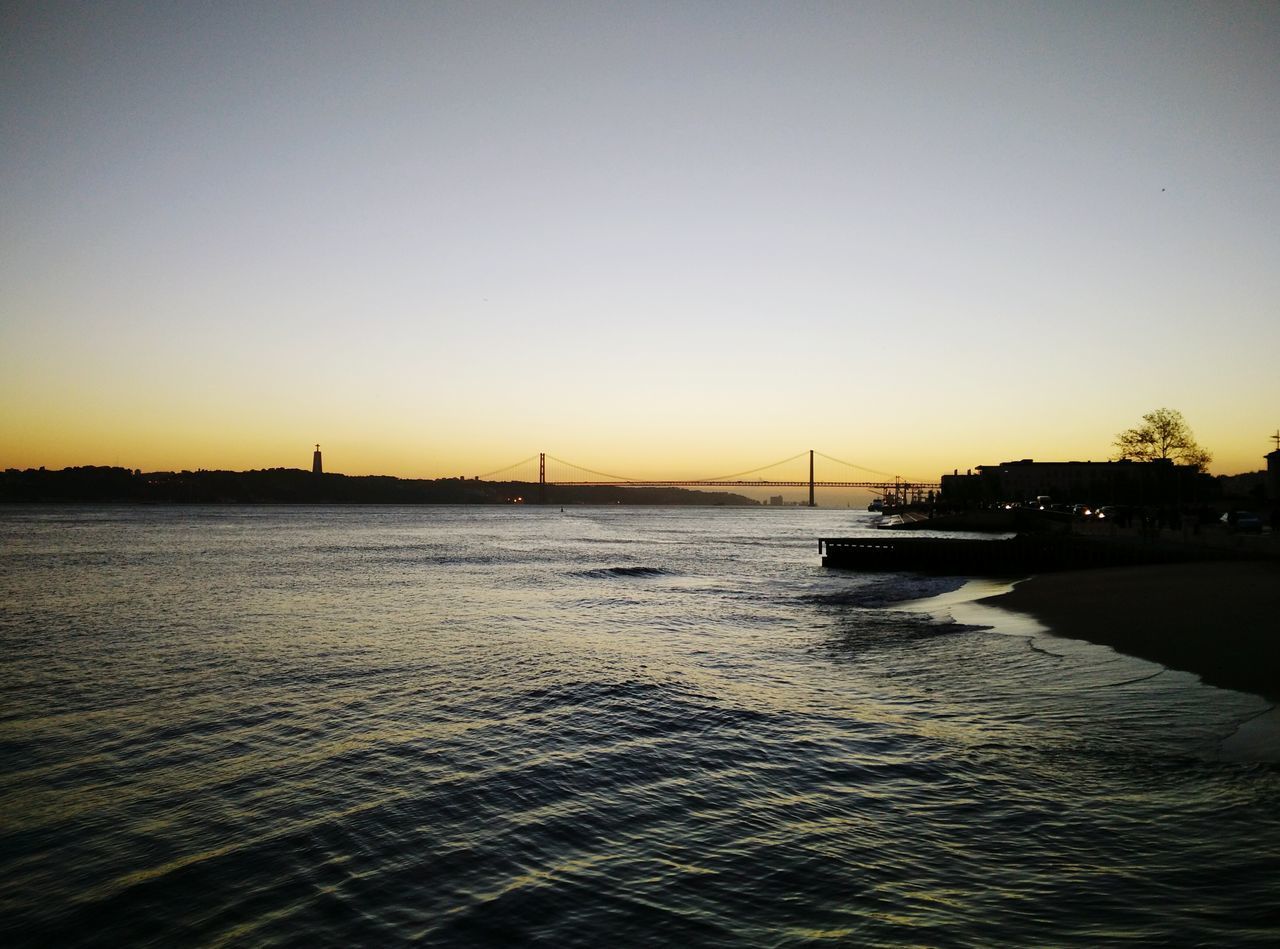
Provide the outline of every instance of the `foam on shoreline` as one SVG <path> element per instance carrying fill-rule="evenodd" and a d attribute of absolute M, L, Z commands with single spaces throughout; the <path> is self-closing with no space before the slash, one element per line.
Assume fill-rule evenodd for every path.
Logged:
<path fill-rule="evenodd" d="M 1133 641 L 1123 635 L 1110 635 L 1134 620 L 1133 609 L 1151 605 L 1142 597 L 1149 597 L 1152 591 L 1173 584 L 1184 592 L 1193 580 L 1210 580 L 1218 590 L 1226 577 L 1234 578 L 1233 593 L 1248 600 L 1247 608 L 1230 616 L 1245 627 L 1245 635 L 1273 649 L 1267 613 L 1277 595 L 1268 567 L 1231 565 L 1236 571 L 1223 570 L 1223 565 L 1193 565 L 1170 567 L 1114 568 L 1008 581 L 973 577 L 957 590 L 895 605 L 897 609 L 927 613 L 940 620 L 987 627 L 1001 634 L 1026 637 L 1034 649 L 1035 640 L 1046 638 L 1067 639 L 1116 652 L 1170 671 L 1192 673 L 1205 688 L 1224 688 L 1256 695 L 1269 706 L 1239 721 L 1233 733 L 1223 736 L 1218 747 L 1219 760 L 1252 763 L 1280 763 L 1280 708 L 1272 694 L 1222 679 L 1224 675 L 1219 669 L 1214 681 L 1204 676 L 1193 660 L 1172 664 L 1142 648 L 1125 648 Z M 1133 597 L 1126 604 L 1107 599 L 1115 614 L 1091 614 L 1089 623 L 1080 622 L 1090 600 L 1099 595 L 1115 596 L 1115 584 L 1134 579 Z M 1188 636 L 1186 625 L 1202 620 L 1206 635 L 1212 635 L 1213 619 L 1187 612 L 1186 596 L 1176 596 L 1159 611 L 1182 610 L 1182 627 L 1172 624 L 1171 636 Z M 1158 627 L 1168 616 L 1149 617 L 1145 625 Z M 1069 606 L 1062 598 L 1070 591 L 1079 594 Z M 1061 612 L 1053 607 L 1067 605 Z"/>

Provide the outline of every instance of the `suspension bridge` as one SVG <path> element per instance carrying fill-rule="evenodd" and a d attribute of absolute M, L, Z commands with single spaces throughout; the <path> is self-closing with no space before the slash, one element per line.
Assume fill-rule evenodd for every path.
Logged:
<path fill-rule="evenodd" d="M 546 486 L 681 487 L 808 487 L 808 506 L 815 506 L 815 489 L 820 488 L 856 488 L 869 490 L 883 499 L 887 505 L 898 506 L 923 501 L 940 487 L 938 483 L 905 480 L 901 477 L 841 460 L 814 450 L 809 450 L 778 461 L 749 470 L 711 477 L 687 479 L 655 479 L 633 478 L 597 471 L 557 458 L 544 452 L 476 477 L 476 480 L 491 480 L 500 475 L 512 476 L 500 480 L 538 485 L 542 501 Z M 850 469 L 867 474 L 878 475 L 881 480 L 844 480 L 818 479 L 815 472 L 815 457 L 839 467 L 836 472 Z M 808 456 L 807 478 L 793 467 L 781 472 L 777 470 L 801 461 Z M 536 461 L 537 481 L 532 481 L 533 465 Z M 753 477 L 773 470 L 773 477 Z M 548 461 L 553 464 L 549 475 Z M 529 477 L 513 477 L 518 474 Z"/>

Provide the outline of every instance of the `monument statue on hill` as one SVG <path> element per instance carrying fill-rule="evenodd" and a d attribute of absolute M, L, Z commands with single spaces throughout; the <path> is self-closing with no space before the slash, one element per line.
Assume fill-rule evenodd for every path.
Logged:
<path fill-rule="evenodd" d="M 320 475 L 323 473 L 322 464 L 322 459 L 320 446 L 317 442 L 313 456 L 312 474 L 316 475 Z"/>

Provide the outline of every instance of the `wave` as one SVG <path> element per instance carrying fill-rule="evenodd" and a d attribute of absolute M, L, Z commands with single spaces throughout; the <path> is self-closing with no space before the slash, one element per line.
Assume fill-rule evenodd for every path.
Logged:
<path fill-rule="evenodd" d="M 615 566 L 575 572 L 572 576 L 589 579 L 641 578 L 646 577 L 669 576 L 675 575 L 674 572 L 665 568 L 649 566 Z"/>
<path fill-rule="evenodd" d="M 876 609 L 903 602 L 941 595 L 959 589 L 967 581 L 962 577 L 885 574 L 872 579 L 859 586 L 831 591 L 808 593 L 800 597 L 801 602 L 822 606 L 847 606 Z"/>

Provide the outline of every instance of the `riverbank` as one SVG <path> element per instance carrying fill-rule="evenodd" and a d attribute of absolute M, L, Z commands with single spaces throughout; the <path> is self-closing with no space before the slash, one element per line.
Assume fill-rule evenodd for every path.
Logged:
<path fill-rule="evenodd" d="M 1205 683 L 1255 693 L 1280 703 L 1280 565 L 1273 562 L 1216 562 L 1150 565 L 1042 574 L 1020 583 L 1010 592 L 986 598 L 979 602 L 1031 615 L 1056 634 L 1107 645 L 1121 652 L 1199 675 Z"/>
<path fill-rule="evenodd" d="M 565 505 L 733 506 L 758 507 L 759 501 L 722 491 L 701 491 L 668 485 L 562 484 L 516 481 L 491 481 L 472 478 L 405 479 L 380 475 L 353 476 L 283 468 L 243 471 L 214 470 L 147 472 L 116 467 L 84 466 L 56 470 L 34 469 L 0 471 L 0 504 L 215 504 L 238 505 L 280 504 L 335 505 L 486 505 L 526 504 Z"/>

